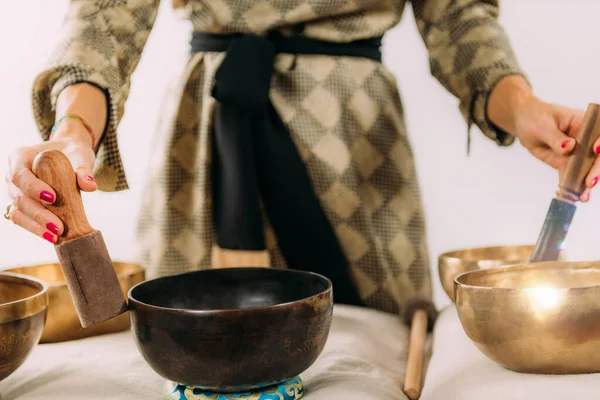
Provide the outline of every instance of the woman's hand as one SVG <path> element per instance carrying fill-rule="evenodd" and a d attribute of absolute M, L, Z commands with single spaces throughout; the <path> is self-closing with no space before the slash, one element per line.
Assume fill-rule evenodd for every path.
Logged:
<path fill-rule="evenodd" d="M 51 141 L 46 142 L 29 147 L 20 148 L 13 152 L 9 158 L 9 167 L 6 179 L 8 186 L 9 196 L 13 202 L 8 215 L 11 221 L 15 224 L 55 244 L 57 235 L 63 234 L 63 224 L 57 216 L 45 208 L 43 204 L 52 204 L 56 199 L 56 194 L 52 188 L 33 174 L 32 165 L 35 158 L 40 152 L 47 150 L 59 150 L 64 153 L 71 162 L 76 173 L 78 186 L 83 191 L 93 191 L 97 190 L 97 184 L 92 175 L 95 156 L 89 135 L 83 126 L 79 127 L 75 126 L 76 121 L 63 121 L 64 127 L 60 134 L 57 132 Z"/>
<path fill-rule="evenodd" d="M 488 115 L 491 121 L 499 127 L 517 138 L 520 142 L 532 155 L 558 171 L 561 177 L 565 167 L 568 157 L 575 145 L 575 139 L 584 117 L 584 111 L 547 103 L 535 97 L 524 79 L 518 76 L 509 76 L 500 81 L 493 90 L 488 103 Z M 600 162 L 597 158 L 585 181 L 586 188 L 580 197 L 581 202 L 589 202 L 591 189 L 597 184 L 600 173 Z M 600 149 L 600 139 L 592 146 L 597 154 Z"/>
<path fill-rule="evenodd" d="M 21 227 L 55 244 L 57 236 L 62 234 L 64 229 L 62 221 L 54 214 L 45 208 L 43 204 L 52 204 L 56 199 L 56 194 L 52 188 L 33 174 L 32 167 L 35 157 L 41 152 L 47 150 L 58 150 L 65 154 L 70 161 L 76 174 L 78 185 L 81 191 L 91 192 L 99 188 L 92 174 L 95 160 L 94 144 L 98 142 L 105 127 L 107 112 L 106 98 L 103 92 L 94 86 L 83 83 L 70 86 L 62 91 L 57 101 L 57 115 L 60 116 L 71 113 L 79 116 L 89 124 L 91 135 L 85 125 L 76 119 L 63 119 L 50 140 L 36 145 L 18 149 L 10 155 L 8 172 L 6 178 L 10 198 L 13 202 L 8 215 L 11 221 Z"/>

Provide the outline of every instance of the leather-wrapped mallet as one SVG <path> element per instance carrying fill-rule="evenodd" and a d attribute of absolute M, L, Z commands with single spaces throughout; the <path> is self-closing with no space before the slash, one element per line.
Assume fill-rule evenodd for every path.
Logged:
<path fill-rule="evenodd" d="M 405 308 L 404 316 L 404 320 L 411 328 L 406 372 L 404 384 L 404 393 L 412 400 L 417 400 L 420 396 L 422 387 L 426 341 L 428 332 L 432 331 L 438 315 L 435 305 L 427 298 L 416 297 L 409 300 Z"/>
<path fill-rule="evenodd" d="M 49 150 L 41 153 L 34 159 L 32 171 L 35 175 L 50 186 L 56 193 L 56 201 L 50 205 L 45 205 L 47 209 L 55 214 L 64 223 L 64 233 L 57 237 L 55 248 L 68 288 L 77 311 L 82 327 L 94 325 L 115 317 L 127 311 L 127 304 L 101 233 L 90 226 L 85 213 L 75 173 L 69 160 L 61 151 Z"/>

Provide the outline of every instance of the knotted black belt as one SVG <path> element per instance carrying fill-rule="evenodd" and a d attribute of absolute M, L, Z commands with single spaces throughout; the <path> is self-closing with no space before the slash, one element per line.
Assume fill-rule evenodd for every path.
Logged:
<path fill-rule="evenodd" d="M 211 172 L 214 222 L 217 245 L 223 249 L 242 250 L 266 250 L 260 199 L 275 234 L 280 250 L 289 268 L 312 271 L 328 277 L 333 283 L 336 302 L 357 305 L 364 305 L 351 278 L 347 262 L 334 233 L 313 190 L 309 176 L 286 127 L 279 117 L 269 98 L 270 83 L 274 67 L 274 58 L 278 53 L 365 57 L 381 62 L 380 39 L 365 40 L 351 43 L 332 43 L 301 37 L 286 37 L 274 33 L 265 37 L 252 35 L 216 35 L 194 32 L 191 43 L 192 52 L 227 52 L 216 74 L 212 95 L 217 100 L 214 116 L 214 130 Z"/>

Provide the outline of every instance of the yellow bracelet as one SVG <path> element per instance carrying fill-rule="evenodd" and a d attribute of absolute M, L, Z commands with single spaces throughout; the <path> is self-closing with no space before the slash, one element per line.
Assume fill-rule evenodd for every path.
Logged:
<path fill-rule="evenodd" d="M 95 149 L 95 137 L 93 131 L 87 122 L 82 118 L 74 114 L 66 114 L 56 121 L 51 130 L 50 137 L 49 135 L 49 140 L 51 140 L 56 130 L 60 124 L 64 119 L 74 119 L 80 122 L 86 129 L 90 135 L 90 136 L 92 140 L 92 148 Z"/>

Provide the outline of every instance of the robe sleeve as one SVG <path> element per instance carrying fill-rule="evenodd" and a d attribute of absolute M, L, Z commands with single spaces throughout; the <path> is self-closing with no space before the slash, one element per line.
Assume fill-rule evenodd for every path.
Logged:
<path fill-rule="evenodd" d="M 159 0 L 71 0 L 68 6 L 67 14 L 61 28 L 59 40 L 43 70 L 34 78 L 32 92 L 32 105 L 34 118 L 43 140 L 47 140 L 54 122 L 57 98 L 61 91 L 68 86 L 76 83 L 87 82 L 103 90 L 107 97 L 108 107 L 108 119 L 106 128 L 97 151 L 97 161 L 93 172 L 101 191 L 117 191 L 127 189 L 128 185 L 117 142 L 117 127 L 123 116 L 125 103 L 129 94 L 130 86 L 130 78 L 138 63 L 158 13 Z"/>
<path fill-rule="evenodd" d="M 470 129 L 474 123 L 483 134 L 501 146 L 511 145 L 515 138 L 497 127 L 489 120 L 486 111 L 488 98 L 495 85 L 503 78 L 509 75 L 519 75 L 527 79 L 520 67 L 513 51 L 508 37 L 498 20 L 499 5 L 497 0 L 412 0 L 412 7 L 418 29 L 428 51 L 431 74 L 452 94 L 459 100 L 459 109 L 467 124 L 470 144 Z"/>

